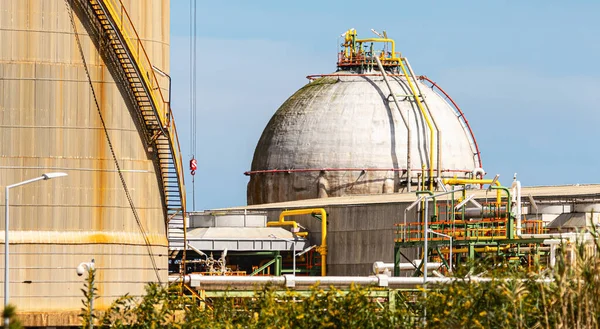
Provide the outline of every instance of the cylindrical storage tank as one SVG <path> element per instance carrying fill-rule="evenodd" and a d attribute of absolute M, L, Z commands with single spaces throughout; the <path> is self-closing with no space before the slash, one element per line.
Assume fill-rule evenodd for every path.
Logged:
<path fill-rule="evenodd" d="M 81 0 L 4 0 L 0 9 L 0 118 L 2 141 L 0 145 L 0 183 L 2 187 L 36 177 L 48 172 L 65 172 L 69 176 L 20 186 L 10 190 L 10 283 L 9 297 L 26 326 L 75 326 L 80 324 L 79 314 L 85 276 L 78 276 L 75 269 L 82 262 L 89 262 L 94 259 L 97 270 L 95 285 L 99 297 L 94 303 L 95 309 L 105 309 L 115 298 L 126 294 L 141 295 L 147 282 L 167 281 L 167 238 L 162 196 L 154 161 L 155 155 L 146 147 L 140 134 L 133 107 L 126 101 L 120 88 L 90 35 L 85 18 L 75 12 L 73 16 L 94 87 L 100 112 L 96 107 L 70 19 L 70 3 L 88 3 Z M 165 71 L 169 72 L 169 0 L 123 1 L 153 64 Z M 147 236 L 145 240 L 128 200 L 113 157 L 114 152 L 143 230 Z M 0 235 L 0 268 L 4 271 L 4 231 Z M 0 230 L 5 228 L 4 210 L 0 224 Z M 111 150 L 105 131 L 113 144 Z M 101 125 L 100 111 L 106 126 Z M 109 1 L 117 6 L 119 1 Z"/>
<path fill-rule="evenodd" d="M 307 84 L 288 99 L 276 112 L 266 127 L 257 145 L 252 163 L 247 195 L 249 204 L 256 204 L 334 196 L 391 193 L 407 191 L 407 163 L 408 139 L 407 128 L 391 96 L 390 91 L 378 71 L 372 71 L 368 74 L 349 74 L 347 70 L 323 76 Z M 412 86 L 419 87 L 425 110 L 435 132 L 432 164 L 434 177 L 448 177 L 472 177 L 473 170 L 480 166 L 472 136 L 449 103 L 439 94 L 420 81 L 411 79 Z M 428 180 L 430 160 L 430 133 L 426 120 L 416 102 L 406 78 L 400 75 L 388 76 L 393 93 L 397 98 L 400 110 L 405 116 L 410 127 L 411 181 L 413 191 L 425 175 Z M 440 132 L 438 139 L 437 128 Z"/>

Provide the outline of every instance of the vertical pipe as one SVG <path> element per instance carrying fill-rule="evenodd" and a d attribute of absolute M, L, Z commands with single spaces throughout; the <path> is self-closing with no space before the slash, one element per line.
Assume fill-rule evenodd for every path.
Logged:
<path fill-rule="evenodd" d="M 324 251 L 321 255 L 321 263 L 322 269 L 321 274 L 322 276 L 326 276 L 326 267 L 327 245 L 327 214 L 325 210 L 321 208 L 322 222 L 322 247 L 325 248 L 325 253 Z"/>
<path fill-rule="evenodd" d="M 405 117 L 400 108 L 399 103 L 395 94 L 392 89 L 384 69 L 378 57 L 374 56 L 380 71 L 392 97 L 397 109 L 401 116 L 407 130 L 407 191 L 411 193 L 411 131 L 410 126 L 408 121 Z"/>
<path fill-rule="evenodd" d="M 450 238 L 450 250 L 449 255 L 450 259 L 449 264 L 450 267 L 449 272 L 452 273 L 453 271 L 452 261 L 453 255 L 453 239 L 451 235 Z"/>
<path fill-rule="evenodd" d="M 521 218 L 522 218 L 521 195 L 521 186 L 520 181 L 514 180 L 511 187 L 512 192 L 512 196 L 515 200 L 515 206 L 516 228 L 516 234 L 517 236 L 521 236 L 522 232 L 522 223 Z M 509 200 L 506 202 L 510 202 L 513 200 Z"/>
<path fill-rule="evenodd" d="M 93 315 L 94 309 L 94 300 L 97 296 L 94 296 L 95 280 L 95 274 L 92 274 L 93 268 L 92 269 L 88 268 L 88 275 L 94 275 L 92 276 L 90 291 L 91 295 L 90 304 L 90 316 L 89 329 L 93 329 L 93 323 L 94 319 Z"/>
<path fill-rule="evenodd" d="M 407 82 L 415 99 L 415 101 L 423 116 L 428 126 L 430 134 L 429 157 L 429 189 L 433 191 L 433 160 L 434 134 L 432 124 L 422 103 L 415 89 L 403 62 L 407 60 L 404 58 L 400 58 L 399 64 L 407 80 Z M 415 81 L 416 84 L 416 78 Z"/>
<path fill-rule="evenodd" d="M 437 177 L 441 177 L 441 172 L 442 168 L 441 161 L 441 132 L 437 123 L 427 103 L 419 85 L 417 78 L 413 71 L 411 66 L 407 59 L 405 59 L 406 65 L 412 77 L 415 82 L 415 85 L 420 95 L 422 95 L 422 101 L 426 108 L 432 120 L 434 126 L 436 130 L 437 138 Z"/>
<path fill-rule="evenodd" d="M 5 259 L 4 278 L 4 307 L 5 311 L 9 303 L 9 185 L 5 189 L 5 230 L 4 255 Z M 9 318 L 5 316 L 4 320 L 4 324 L 5 328 L 9 328 Z"/>
<path fill-rule="evenodd" d="M 185 276 L 186 274 L 186 261 L 187 257 L 186 253 L 187 249 L 187 230 L 186 215 L 188 215 L 184 212 L 182 212 L 183 232 L 183 247 L 182 262 L 183 266 L 182 275 Z"/>
<path fill-rule="evenodd" d="M 296 273 L 296 243 L 297 237 L 298 236 L 294 235 L 293 246 L 293 274 L 295 277 Z"/>
<path fill-rule="evenodd" d="M 428 255 L 428 235 L 427 231 L 428 221 L 428 203 L 429 199 L 430 198 L 426 197 L 424 198 L 425 202 L 425 207 L 424 212 L 425 216 L 424 221 L 424 251 L 423 255 L 424 259 L 423 263 L 424 265 L 424 274 L 423 285 L 426 285 L 427 281 Z"/>

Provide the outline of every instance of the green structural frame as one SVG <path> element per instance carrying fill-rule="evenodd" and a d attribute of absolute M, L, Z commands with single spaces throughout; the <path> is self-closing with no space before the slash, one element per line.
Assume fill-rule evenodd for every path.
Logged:
<path fill-rule="evenodd" d="M 488 237 L 476 236 L 469 233 L 486 227 L 487 223 L 479 221 L 465 222 L 465 207 L 459 212 L 454 210 L 454 192 L 449 203 L 450 207 L 449 218 L 461 217 L 463 223 L 457 224 L 448 219 L 442 223 L 438 222 L 437 200 L 432 197 L 434 210 L 428 221 L 436 224 L 428 224 L 427 228 L 434 231 L 446 229 L 451 226 L 455 232 L 464 232 L 463 236 L 452 238 L 452 247 L 449 239 L 435 239 L 433 233 L 428 233 L 428 250 L 424 251 L 425 244 L 421 232 L 417 239 L 406 239 L 406 234 L 400 236 L 401 230 L 396 230 L 396 237 L 394 247 L 394 276 L 400 276 L 399 264 L 404 260 L 410 263 L 414 262 L 404 255 L 403 250 L 420 248 L 421 252 L 420 263 L 415 265 L 414 277 L 422 274 L 425 257 L 438 255 L 445 267 L 450 268 L 440 248 L 445 247 L 454 249 L 461 249 L 461 253 L 453 253 L 453 265 L 459 265 L 461 260 L 475 260 L 480 254 L 494 252 L 498 256 L 511 261 L 515 261 L 527 256 L 532 256 L 534 264 L 539 263 L 541 257 L 546 256 L 547 252 L 541 247 L 545 238 L 521 238 L 516 235 L 515 218 L 510 209 L 511 197 L 509 189 L 503 186 L 491 186 L 491 190 L 501 190 L 506 194 L 507 200 L 505 212 L 507 217 L 505 224 L 500 227 L 507 232 L 505 236 L 494 236 Z M 414 224 L 423 230 L 423 211 L 421 211 L 410 224 Z M 417 196 L 422 195 L 433 196 L 433 192 L 424 190 L 416 192 Z M 462 193 L 462 198 L 466 198 L 466 190 L 456 190 Z M 495 209 L 489 208 L 489 211 L 501 211 L 497 206 Z M 463 252 L 466 247 L 467 251 Z"/>

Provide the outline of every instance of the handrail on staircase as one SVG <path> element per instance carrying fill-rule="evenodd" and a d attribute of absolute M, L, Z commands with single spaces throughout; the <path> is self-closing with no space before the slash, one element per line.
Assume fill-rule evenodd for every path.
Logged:
<path fill-rule="evenodd" d="M 173 114 L 170 107 L 165 105 L 170 103 L 166 102 L 162 92 L 148 55 L 125 7 L 122 0 L 99 0 L 104 4 L 116 25 L 126 44 L 140 73 L 142 80 L 148 88 L 150 98 L 156 111 L 161 130 L 167 129 L 169 137 L 167 136 L 173 155 L 173 163 L 177 172 L 177 176 L 181 202 L 181 213 L 185 215 L 186 204 L 183 173 L 180 146 Z M 119 8 L 120 15 L 117 14 L 115 7 Z"/>

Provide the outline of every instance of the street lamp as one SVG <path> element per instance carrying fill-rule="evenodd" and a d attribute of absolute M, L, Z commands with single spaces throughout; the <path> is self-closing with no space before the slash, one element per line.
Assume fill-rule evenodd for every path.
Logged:
<path fill-rule="evenodd" d="M 453 253 L 452 248 L 453 244 L 453 240 L 452 236 L 437 232 L 430 229 L 428 229 L 428 232 L 436 235 L 444 237 L 449 238 L 450 242 L 449 259 L 449 272 L 452 272 L 452 259 Z"/>
<path fill-rule="evenodd" d="M 5 259 L 4 278 L 4 308 L 5 310 L 9 303 L 9 226 L 9 190 L 12 188 L 24 185 L 35 182 L 41 180 L 48 180 L 53 178 L 57 178 L 67 176 L 67 173 L 57 172 L 50 173 L 46 173 L 38 177 L 24 181 L 14 184 L 6 186 L 5 191 L 5 228 L 4 255 Z M 4 321 L 5 327 L 8 328 L 9 323 L 9 319 L 5 317 Z"/>
<path fill-rule="evenodd" d="M 427 287 L 428 257 L 428 234 L 430 231 L 428 227 L 428 204 L 430 199 L 434 199 L 438 197 L 459 192 L 464 190 L 464 188 L 461 189 L 453 190 L 432 195 L 424 196 L 424 221 L 423 225 L 424 239 L 424 247 L 423 262 L 424 268 L 423 275 L 423 286 L 424 288 L 423 293 L 426 298 L 427 292 L 426 285 Z M 426 320 L 427 310 L 425 305 L 424 312 L 423 323 L 426 324 Z"/>
<path fill-rule="evenodd" d="M 285 241 L 291 243 L 293 248 L 293 274 L 295 277 L 296 271 L 296 245 L 297 239 L 296 241 L 296 236 L 294 236 L 294 240 L 288 239 L 283 238 L 275 236 L 274 234 L 270 234 L 269 237 L 279 240 Z M 304 253 L 304 252 L 305 251 L 301 252 Z"/>

